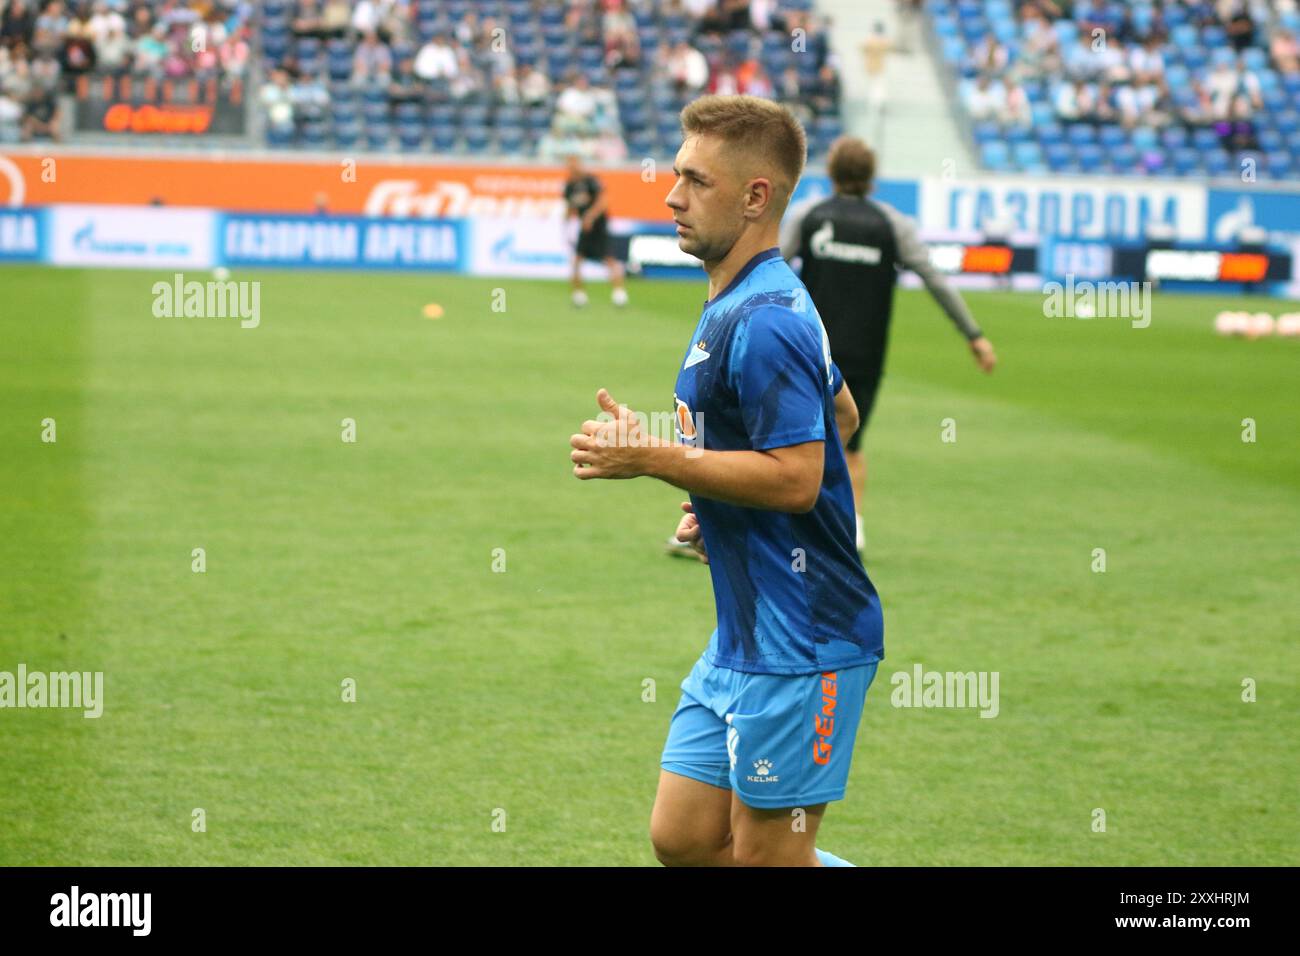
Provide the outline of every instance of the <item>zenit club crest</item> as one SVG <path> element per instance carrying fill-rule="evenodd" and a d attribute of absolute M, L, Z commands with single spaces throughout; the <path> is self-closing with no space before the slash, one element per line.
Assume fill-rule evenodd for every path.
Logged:
<path fill-rule="evenodd" d="M 694 444 L 698 436 L 698 432 L 694 417 L 688 405 L 674 394 L 675 408 L 675 424 L 678 440 L 685 444 Z"/>

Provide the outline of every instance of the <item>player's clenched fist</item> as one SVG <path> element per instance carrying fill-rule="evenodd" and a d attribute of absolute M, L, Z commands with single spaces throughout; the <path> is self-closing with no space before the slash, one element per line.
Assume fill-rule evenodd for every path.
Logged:
<path fill-rule="evenodd" d="M 675 536 L 678 541 L 688 544 L 698 553 L 702 562 L 708 564 L 708 558 L 702 533 L 698 518 L 694 513 L 691 502 L 681 502 L 681 508 L 685 513 L 677 528 Z"/>
<path fill-rule="evenodd" d="M 570 441 L 572 448 L 570 457 L 574 464 L 574 476 L 582 479 L 598 478 L 621 479 L 636 477 L 644 473 L 641 467 L 641 452 L 652 443 L 649 435 L 643 433 L 639 418 L 626 407 L 617 403 L 603 387 L 597 394 L 597 400 L 602 410 L 612 418 L 607 421 L 587 420 L 583 424 L 581 433 L 572 435 Z"/>

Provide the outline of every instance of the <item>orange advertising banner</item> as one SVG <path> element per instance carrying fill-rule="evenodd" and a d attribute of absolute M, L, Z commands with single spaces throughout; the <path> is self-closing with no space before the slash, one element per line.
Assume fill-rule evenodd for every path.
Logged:
<path fill-rule="evenodd" d="M 37 154 L 0 152 L 0 206 L 65 203 L 199 207 L 241 212 L 306 213 L 322 210 L 337 214 L 407 217 L 528 217 L 562 215 L 564 171 L 561 167 L 420 164 L 409 162 L 386 162 L 362 157 L 336 160 L 107 154 Z M 674 182 L 669 168 L 652 177 L 639 169 L 594 170 L 607 191 L 611 216 L 648 220 L 672 220 L 664 200 Z"/>

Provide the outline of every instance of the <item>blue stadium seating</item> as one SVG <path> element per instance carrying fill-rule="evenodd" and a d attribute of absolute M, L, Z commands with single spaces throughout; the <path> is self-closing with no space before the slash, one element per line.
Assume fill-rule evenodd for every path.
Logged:
<path fill-rule="evenodd" d="M 1029 33 L 1020 29 L 1020 3 L 1004 0 L 928 0 L 925 6 L 943 61 L 962 89 L 972 83 L 981 71 L 971 56 L 976 46 L 993 39 L 1009 53 L 1009 70 L 1015 70 L 1030 104 L 1033 122 L 1028 136 L 1021 126 L 976 121 L 970 125 L 979 156 L 990 168 L 1032 170 L 1153 173 L 1164 175 L 1197 176 L 1234 174 L 1241 157 L 1226 152 L 1218 132 L 1212 126 L 1183 125 L 1183 111 L 1200 109 L 1196 84 L 1205 82 L 1211 69 L 1219 63 L 1244 71 L 1254 78 L 1242 91 L 1252 91 L 1257 83 L 1260 101 L 1250 117 L 1262 153 L 1252 156 L 1263 176 L 1300 178 L 1300 74 L 1283 74 L 1274 69 L 1268 49 L 1274 26 L 1287 26 L 1300 32 L 1300 12 L 1273 10 L 1274 23 L 1258 19 L 1267 2 L 1255 3 L 1256 29 L 1253 43 L 1236 52 L 1223 25 L 1202 19 L 1214 15 L 1212 3 L 1199 4 L 1195 16 L 1183 4 L 1162 3 L 1158 12 L 1166 31 L 1161 49 L 1172 108 L 1172 123 L 1162 129 L 1141 125 L 1131 129 L 1112 123 L 1060 122 L 1052 110 L 1050 92 L 1057 82 L 1073 80 L 1063 72 L 1052 75 L 1021 74 L 1018 59 Z M 1115 35 L 1122 24 L 1140 35 L 1158 25 L 1156 6 L 1148 0 L 1130 3 L 1078 0 L 1072 14 Z M 1080 22 L 1065 16 L 1051 23 L 1063 52 L 1079 49 Z M 1126 36 L 1122 42 L 1129 48 L 1138 40 Z"/>

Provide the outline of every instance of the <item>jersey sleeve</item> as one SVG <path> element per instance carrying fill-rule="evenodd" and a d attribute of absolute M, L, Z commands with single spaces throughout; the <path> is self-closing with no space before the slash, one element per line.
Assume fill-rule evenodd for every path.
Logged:
<path fill-rule="evenodd" d="M 831 374 L 818 332 L 786 306 L 765 305 L 751 313 L 733 351 L 731 372 L 747 434 L 754 450 L 763 450 L 825 439 L 825 390 Z"/>
<path fill-rule="evenodd" d="M 832 361 L 831 368 L 831 385 L 830 389 L 832 396 L 837 395 L 844 384 L 844 378 L 838 364 Z"/>

